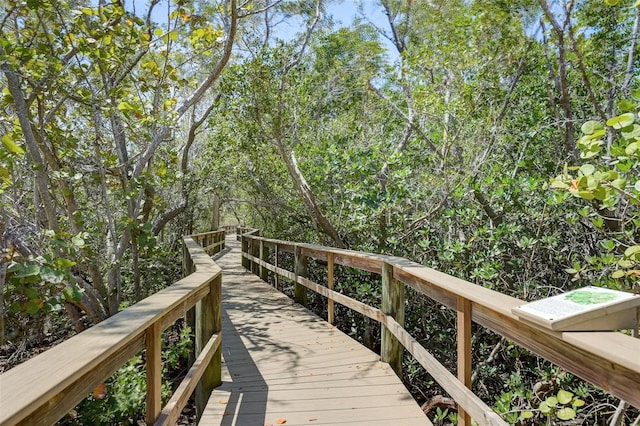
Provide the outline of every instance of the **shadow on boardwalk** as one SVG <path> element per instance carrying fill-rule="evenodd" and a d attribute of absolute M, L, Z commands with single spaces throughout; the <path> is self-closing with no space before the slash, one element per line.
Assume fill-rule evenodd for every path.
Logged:
<path fill-rule="evenodd" d="M 201 424 L 216 425 L 262 426 L 286 421 L 286 425 L 429 425 L 429 421 L 387 364 L 380 362 L 378 356 L 243 269 L 240 264 L 239 243 L 227 239 L 228 251 L 216 261 L 223 269 L 223 353 L 224 361 L 223 384 L 214 391 L 201 420 Z"/>

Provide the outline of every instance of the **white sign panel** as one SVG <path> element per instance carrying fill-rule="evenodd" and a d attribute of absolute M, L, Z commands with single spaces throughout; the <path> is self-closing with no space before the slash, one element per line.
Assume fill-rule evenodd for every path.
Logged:
<path fill-rule="evenodd" d="M 587 322 L 597 329 L 610 329 L 632 327 L 634 324 L 627 324 L 635 318 L 634 308 L 640 305 L 640 297 L 631 293 L 590 286 L 579 289 L 523 305 L 513 309 L 513 313 L 522 318 L 542 325 L 553 330 L 570 329 L 584 329 L 575 325 L 580 323 Z M 596 326 L 593 320 L 605 319 L 609 320 L 616 320 L 606 326 L 599 320 Z M 623 311 L 629 311 L 626 315 Z"/>

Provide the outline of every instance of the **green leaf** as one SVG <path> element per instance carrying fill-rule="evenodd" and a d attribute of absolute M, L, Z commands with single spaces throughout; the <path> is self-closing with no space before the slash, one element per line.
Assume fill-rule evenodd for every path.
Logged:
<path fill-rule="evenodd" d="M 15 272 L 14 278 L 21 278 L 38 275 L 40 273 L 40 269 L 39 265 L 31 264 L 20 263 L 11 266 L 8 270 L 10 272 Z"/>
<path fill-rule="evenodd" d="M 559 419 L 564 420 L 570 420 L 576 417 L 576 413 L 574 409 L 569 407 L 564 407 L 566 408 L 559 409 L 556 413 L 556 415 Z"/>
<path fill-rule="evenodd" d="M 50 283 L 54 284 L 58 284 L 62 282 L 65 278 L 64 274 L 56 270 L 47 267 L 43 267 L 40 275 L 42 279 Z"/>
<path fill-rule="evenodd" d="M 579 197 L 584 199 L 587 200 L 591 200 L 595 198 L 595 196 L 592 192 L 588 191 L 578 191 L 578 193 L 577 193 Z"/>
<path fill-rule="evenodd" d="M 598 121 L 592 120 L 586 122 L 581 126 L 581 130 L 583 134 L 587 135 L 591 135 L 598 130 L 603 129 L 603 125 Z"/>
<path fill-rule="evenodd" d="M 557 399 L 560 404 L 566 404 L 570 403 L 573 398 L 573 394 L 571 392 L 564 390 L 560 390 L 557 394 Z"/>
<path fill-rule="evenodd" d="M 623 137 L 624 138 L 628 140 L 635 139 L 639 139 L 640 137 L 640 125 L 636 124 L 634 124 L 630 131 L 622 131 L 621 133 Z"/>
<path fill-rule="evenodd" d="M 549 414 L 551 411 L 551 406 L 550 408 L 546 401 L 544 401 L 539 405 L 539 409 L 542 413 L 547 414 Z"/>
<path fill-rule="evenodd" d="M 611 274 L 611 278 L 614 279 L 618 279 L 623 277 L 626 275 L 624 271 L 622 270 L 616 270 Z"/>
<path fill-rule="evenodd" d="M 557 189 L 568 189 L 569 187 L 569 185 L 560 180 L 553 180 L 551 183 L 551 187 Z"/>
<path fill-rule="evenodd" d="M 635 115 L 632 113 L 626 113 L 609 119 L 606 124 L 611 127 L 618 130 L 625 128 L 633 124 L 635 120 Z"/>
<path fill-rule="evenodd" d="M 585 164 L 580 167 L 579 172 L 581 172 L 584 176 L 588 176 L 592 175 L 595 171 L 596 170 L 594 166 L 590 164 Z"/>
<path fill-rule="evenodd" d="M 534 417 L 534 416 L 533 412 L 529 411 L 523 411 L 520 415 L 521 418 L 524 419 L 529 419 Z"/>
<path fill-rule="evenodd" d="M 608 251 L 612 251 L 615 247 L 615 245 L 614 241 L 610 240 L 602 240 L 600 243 L 600 244 L 604 249 Z"/>
<path fill-rule="evenodd" d="M 81 235 L 81 232 L 73 237 L 72 238 L 72 242 L 75 246 L 79 247 L 83 247 L 85 244 L 85 242 Z"/>
<path fill-rule="evenodd" d="M 585 401 L 577 398 L 573 400 L 572 405 L 572 406 L 577 408 L 585 405 Z"/>
<path fill-rule="evenodd" d="M 621 100 L 618 104 L 618 109 L 623 112 L 632 112 L 635 108 L 635 103 L 629 100 Z"/>
<path fill-rule="evenodd" d="M 29 300 L 26 304 L 25 306 L 25 310 L 28 314 L 32 315 L 37 313 L 40 309 L 40 307 L 37 302 L 33 300 Z"/>
<path fill-rule="evenodd" d="M 66 300 L 70 302 L 79 302 L 82 298 L 82 291 L 75 286 L 71 287 L 65 287 L 62 292 Z"/>
<path fill-rule="evenodd" d="M 557 405 L 558 401 L 557 397 L 551 396 L 547 398 L 546 398 L 545 402 L 549 407 L 553 407 Z"/>
<path fill-rule="evenodd" d="M 60 258 L 56 259 L 56 265 L 61 268 L 68 268 L 72 267 L 76 265 L 76 262 L 73 261 L 65 258 Z"/>
<path fill-rule="evenodd" d="M 25 295 L 28 299 L 34 299 L 38 298 L 38 291 L 30 287 L 24 287 L 23 291 Z"/>
<path fill-rule="evenodd" d="M 625 149 L 625 153 L 630 156 L 634 154 L 638 149 L 638 144 L 635 142 L 631 142 Z"/>
<path fill-rule="evenodd" d="M 2 139 L 2 143 L 7 150 L 12 153 L 17 154 L 21 154 L 25 152 L 23 148 L 16 144 L 13 140 L 10 134 L 6 133 L 8 134 L 3 135 L 1 141 Z"/>
<path fill-rule="evenodd" d="M 604 201 L 607 196 L 607 191 L 601 186 L 599 186 L 593 190 L 593 194 L 595 198 L 596 199 L 600 201 Z"/>
<path fill-rule="evenodd" d="M 633 266 L 634 264 L 634 262 L 627 260 L 622 259 L 618 261 L 618 265 L 623 268 L 629 268 Z"/>
<path fill-rule="evenodd" d="M 635 245 L 631 246 L 625 250 L 624 255 L 626 258 L 630 258 L 640 251 L 640 245 Z"/>

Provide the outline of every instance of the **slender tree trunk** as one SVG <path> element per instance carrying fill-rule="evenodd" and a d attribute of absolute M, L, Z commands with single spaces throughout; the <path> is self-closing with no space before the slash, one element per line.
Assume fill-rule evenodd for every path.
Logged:
<path fill-rule="evenodd" d="M 211 231 L 215 231 L 219 229 L 220 223 L 220 198 L 219 194 L 214 194 L 212 202 L 212 215 L 210 227 Z"/>
<path fill-rule="evenodd" d="M 47 219 L 47 226 L 55 231 L 59 230 L 59 226 L 52 196 L 49 191 L 49 179 L 46 172 L 46 166 L 38 148 L 38 144 L 31 125 L 31 121 L 24 95 L 20 86 L 20 80 L 17 74 L 10 67 L 8 61 L 1 61 L 0 68 L 4 73 L 7 80 L 7 86 L 12 97 L 25 142 L 28 154 L 35 166 L 35 179 L 38 190 L 40 200 L 42 201 Z M 6 54 L 4 49 L 0 44 L 0 57 Z"/>
<path fill-rule="evenodd" d="M 294 152 L 287 153 L 281 141 L 274 141 L 280 155 L 283 160 L 292 179 L 295 187 L 301 198 L 311 218 L 319 229 L 333 240 L 337 247 L 345 248 L 346 244 L 332 224 L 322 212 L 316 198 L 308 184 L 298 165 L 297 159 Z"/>

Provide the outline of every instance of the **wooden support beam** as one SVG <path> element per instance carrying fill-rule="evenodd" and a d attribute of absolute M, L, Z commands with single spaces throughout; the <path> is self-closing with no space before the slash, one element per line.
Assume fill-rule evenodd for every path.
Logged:
<path fill-rule="evenodd" d="M 212 362 L 212 358 L 219 349 L 221 342 L 221 334 L 215 334 L 209 341 L 190 369 L 187 374 L 174 393 L 171 398 L 158 417 L 154 426 L 168 426 L 176 424 L 181 413 L 188 401 L 198 381 L 204 372 L 208 365 Z"/>
<path fill-rule="evenodd" d="M 328 288 L 333 291 L 334 287 L 334 268 L 333 253 L 328 253 L 327 258 L 327 275 L 328 273 L 327 284 Z M 328 319 L 327 320 L 329 324 L 334 324 L 335 316 L 334 318 L 335 313 L 334 306 L 334 299 L 329 298 L 327 302 L 327 315 Z"/>
<path fill-rule="evenodd" d="M 210 281 L 209 293 L 196 305 L 196 355 L 199 356 L 202 352 L 212 336 L 216 333 L 220 333 L 222 328 L 222 276 L 219 274 Z M 208 366 L 205 370 L 197 386 L 195 394 L 197 419 L 199 420 L 203 412 L 210 395 L 214 388 L 221 383 L 221 368 L 222 364 L 221 353 L 221 348 L 218 348 L 213 355 L 212 359 Z"/>
<path fill-rule="evenodd" d="M 269 248 L 265 245 L 263 241 L 261 239 L 259 246 L 259 253 L 260 259 L 266 262 L 268 262 L 269 252 Z M 268 271 L 264 266 L 260 266 L 260 279 L 266 282 L 268 281 Z"/>
<path fill-rule="evenodd" d="M 146 351 L 146 424 L 150 426 L 154 424 L 162 409 L 161 400 L 162 378 L 162 360 L 161 356 L 162 336 L 162 321 L 156 321 L 147 329 L 145 341 Z"/>
<path fill-rule="evenodd" d="M 393 266 L 385 262 L 382 265 L 382 312 L 386 315 L 392 316 L 400 326 L 404 326 L 404 285 L 393 278 Z M 382 361 L 389 363 L 398 376 L 402 379 L 403 346 L 384 325 L 381 330 L 381 357 Z"/>
<path fill-rule="evenodd" d="M 258 241 L 254 239 L 255 240 L 251 240 L 251 255 L 257 258 L 259 257 L 260 250 L 260 246 Z M 258 275 L 258 277 L 260 273 L 259 269 L 259 265 L 255 262 L 252 262 L 252 265 L 251 270 L 254 275 Z M 259 232 L 257 232 L 253 235 L 259 236 Z"/>
<path fill-rule="evenodd" d="M 277 271 L 278 268 L 279 247 L 280 246 L 276 245 L 275 245 L 274 252 L 274 264 Z M 279 274 L 275 272 L 274 277 L 274 283 L 275 289 L 279 289 Z"/>
<path fill-rule="evenodd" d="M 302 255 L 300 246 L 295 246 L 295 267 L 294 272 L 296 276 L 306 277 L 307 273 L 307 256 Z M 307 289 L 303 286 L 298 283 L 296 278 L 294 286 L 295 301 L 303 306 L 307 306 Z"/>
<path fill-rule="evenodd" d="M 249 240 L 245 237 L 240 235 L 241 241 L 241 249 L 242 253 L 250 254 L 249 253 Z M 242 260 L 242 265 L 245 269 L 249 270 L 250 268 L 250 261 L 246 258 L 243 255 Z"/>
<path fill-rule="evenodd" d="M 458 379 L 466 388 L 471 389 L 472 363 L 471 342 L 472 308 L 471 301 L 458 295 L 457 300 L 457 372 Z M 459 406 L 458 409 L 458 425 L 463 426 L 471 426 L 471 419 L 468 413 Z"/>

